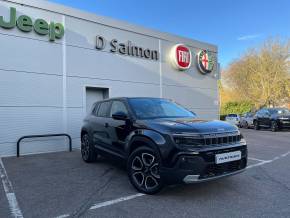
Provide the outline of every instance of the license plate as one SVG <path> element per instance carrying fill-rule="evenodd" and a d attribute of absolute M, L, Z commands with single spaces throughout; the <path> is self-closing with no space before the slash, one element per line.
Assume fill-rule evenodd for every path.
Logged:
<path fill-rule="evenodd" d="M 235 152 L 230 152 L 226 153 L 218 154 L 215 155 L 215 163 L 218 164 L 239 160 L 241 159 L 241 151 L 233 151 Z"/>

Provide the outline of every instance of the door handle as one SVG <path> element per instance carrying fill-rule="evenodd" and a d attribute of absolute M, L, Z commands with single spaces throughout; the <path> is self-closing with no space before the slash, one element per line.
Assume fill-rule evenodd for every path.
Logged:
<path fill-rule="evenodd" d="M 110 124 L 106 123 L 103 125 L 107 128 L 110 126 L 108 125 Z"/>

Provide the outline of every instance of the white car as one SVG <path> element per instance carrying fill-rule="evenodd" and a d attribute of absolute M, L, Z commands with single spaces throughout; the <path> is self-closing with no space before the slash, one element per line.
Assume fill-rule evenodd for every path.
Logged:
<path fill-rule="evenodd" d="M 237 114 L 228 114 L 225 119 L 225 121 L 233 125 L 239 126 L 240 128 L 240 123 L 241 119 L 239 115 Z"/>
<path fill-rule="evenodd" d="M 254 114 L 249 112 L 247 113 L 246 113 L 242 116 L 241 117 L 240 126 L 243 128 L 249 128 L 253 127 L 253 122 Z"/>

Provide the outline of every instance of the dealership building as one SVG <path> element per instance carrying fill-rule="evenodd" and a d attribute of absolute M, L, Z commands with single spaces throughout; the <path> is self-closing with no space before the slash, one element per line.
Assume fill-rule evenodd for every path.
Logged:
<path fill-rule="evenodd" d="M 17 141 L 20 137 L 28 135 L 68 133 L 71 137 L 73 148 L 80 148 L 80 130 L 84 117 L 94 102 L 105 98 L 123 96 L 134 97 L 138 96 L 160 97 L 171 99 L 193 111 L 202 119 L 218 119 L 219 113 L 218 81 L 219 73 L 217 58 L 217 47 L 214 45 L 145 28 L 109 18 L 98 16 L 45 1 L 35 0 L 5 0 L 0 2 L 0 136 L 0 156 L 8 156 L 15 155 Z M 66 150 L 68 141 L 62 137 L 25 139 L 21 143 L 21 155 L 26 154 Z M 190 24 L 190 28 L 194 28 L 194 24 Z"/>

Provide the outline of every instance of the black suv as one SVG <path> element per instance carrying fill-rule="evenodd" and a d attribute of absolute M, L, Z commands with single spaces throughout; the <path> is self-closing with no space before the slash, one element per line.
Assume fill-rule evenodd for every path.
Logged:
<path fill-rule="evenodd" d="M 280 129 L 286 128 L 290 128 L 290 110 L 286 108 L 264 108 L 258 111 L 257 111 L 254 117 L 253 123 L 256 130 L 260 130 L 260 127 L 271 128 L 272 131 L 277 131 Z"/>
<path fill-rule="evenodd" d="M 144 193 L 151 194 L 158 192 L 165 184 L 190 183 L 201 182 L 235 174 L 242 172 L 245 168 L 247 164 L 247 146 L 244 139 L 236 127 L 222 121 L 209 121 L 197 119 L 194 113 L 185 109 L 177 104 L 169 100 L 158 98 L 114 98 L 98 102 L 94 104 L 92 110 L 85 119 L 81 132 L 81 149 L 82 157 L 85 162 L 91 162 L 96 160 L 98 154 L 104 155 L 108 155 L 120 158 L 126 161 L 128 175 L 131 183 L 137 190 Z"/>

